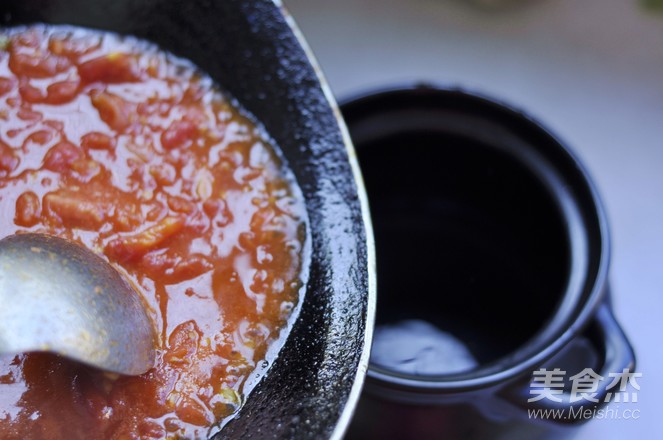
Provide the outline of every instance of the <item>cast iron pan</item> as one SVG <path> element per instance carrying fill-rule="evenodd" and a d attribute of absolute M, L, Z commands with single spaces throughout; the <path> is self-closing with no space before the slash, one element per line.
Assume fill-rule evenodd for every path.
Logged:
<path fill-rule="evenodd" d="M 0 17 L 4 26 L 38 22 L 76 25 L 134 35 L 157 43 L 165 50 L 189 59 L 205 71 L 260 121 L 282 150 L 304 194 L 310 221 L 312 252 L 309 280 L 301 312 L 283 349 L 266 376 L 253 390 L 238 416 L 225 427 L 217 438 L 341 438 L 355 406 L 367 366 L 374 306 L 373 252 L 365 200 L 355 159 L 337 109 L 282 6 L 270 0 L 6 0 L 0 7 Z"/>

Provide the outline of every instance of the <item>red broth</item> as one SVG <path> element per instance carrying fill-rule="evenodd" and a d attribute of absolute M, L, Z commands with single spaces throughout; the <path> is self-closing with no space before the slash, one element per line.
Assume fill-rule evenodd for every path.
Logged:
<path fill-rule="evenodd" d="M 248 392 L 247 377 L 264 367 L 285 336 L 302 288 L 306 226 L 302 195 L 262 130 L 192 65 L 133 38 L 64 27 L 35 27 L 0 32 L 0 237 L 27 231 L 48 233 L 78 241 L 108 260 L 131 281 L 144 299 L 161 339 L 155 368 L 140 377 L 111 375 L 46 352 L 0 356 L 0 439 L 143 438 L 206 438 L 218 430 L 240 407 Z"/>

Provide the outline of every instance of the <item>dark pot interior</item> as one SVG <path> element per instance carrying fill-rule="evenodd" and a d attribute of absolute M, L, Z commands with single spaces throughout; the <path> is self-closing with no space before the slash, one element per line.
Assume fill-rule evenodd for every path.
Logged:
<path fill-rule="evenodd" d="M 551 318 L 568 278 L 570 252 L 560 210 L 548 190 L 527 166 L 507 154 L 477 140 L 443 132 L 405 131 L 394 136 L 359 145 L 358 155 L 370 197 L 376 243 L 380 297 L 376 322 L 378 326 L 408 319 L 421 319 L 449 332 L 464 342 L 479 364 L 484 365 L 505 356 L 519 348 Z M 402 299 L 405 294 L 411 299 L 404 303 Z"/>
<path fill-rule="evenodd" d="M 313 248 L 308 286 L 300 314 L 280 355 L 265 377 L 253 391 L 238 417 L 225 427 L 222 437 L 241 438 L 316 438 L 342 435 L 357 397 L 367 357 L 364 353 L 366 331 L 372 324 L 369 318 L 373 298 L 369 291 L 369 253 L 361 203 L 346 145 L 330 101 L 296 36 L 276 4 L 267 0 L 246 1 L 234 0 L 219 1 L 115 0 L 22 0 L 3 2 L 0 11 L 5 26 L 38 22 L 79 25 L 130 34 L 156 42 L 164 49 L 191 60 L 211 76 L 261 122 L 283 152 L 303 191 L 307 205 Z"/>

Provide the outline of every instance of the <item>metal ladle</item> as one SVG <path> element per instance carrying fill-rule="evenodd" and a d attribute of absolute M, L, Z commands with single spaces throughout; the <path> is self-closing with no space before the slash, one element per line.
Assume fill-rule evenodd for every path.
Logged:
<path fill-rule="evenodd" d="M 43 234 L 26 233 L 10 236 L 0 240 L 0 353 L 5 354 L 35 351 L 49 351 L 112 372 L 130 375 L 142 374 L 154 366 L 156 337 L 154 327 L 139 296 L 123 277 L 107 262 L 88 249 L 71 241 Z"/>

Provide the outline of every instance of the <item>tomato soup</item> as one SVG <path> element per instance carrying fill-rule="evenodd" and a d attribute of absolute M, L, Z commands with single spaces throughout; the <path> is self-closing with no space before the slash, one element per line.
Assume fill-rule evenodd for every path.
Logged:
<path fill-rule="evenodd" d="M 306 219 L 301 194 L 269 139 L 252 119 L 189 63 L 133 38 L 70 27 L 34 27 L 0 31 L 0 237 L 28 231 L 52 234 L 80 242 L 109 261 L 134 285 L 147 307 L 160 336 L 156 366 L 144 375 L 133 377 L 110 374 L 46 353 L 0 355 L 0 439 L 71 439 L 208 438 L 238 411 L 248 391 L 247 378 L 264 368 L 284 338 L 303 290 L 306 248 Z"/>

